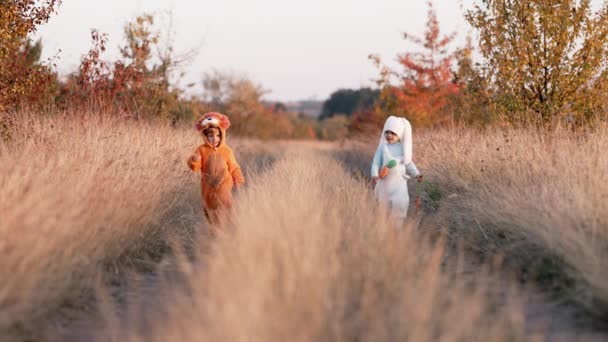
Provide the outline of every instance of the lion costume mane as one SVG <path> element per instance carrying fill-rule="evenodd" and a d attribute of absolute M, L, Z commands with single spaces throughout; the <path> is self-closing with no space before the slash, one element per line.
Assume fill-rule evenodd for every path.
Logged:
<path fill-rule="evenodd" d="M 203 206 L 206 217 L 212 223 L 218 223 L 221 211 L 229 210 L 232 206 L 232 187 L 244 184 L 244 177 L 231 149 L 226 143 L 226 131 L 230 125 L 228 117 L 220 113 L 214 112 L 203 114 L 203 117 L 196 122 L 196 128 L 203 136 L 204 142 L 188 160 L 188 165 L 192 171 L 201 172 L 201 188 L 203 200 Z M 209 142 L 204 131 L 212 126 L 220 129 L 220 143 L 216 148 Z M 197 153 L 201 159 L 196 158 Z"/>

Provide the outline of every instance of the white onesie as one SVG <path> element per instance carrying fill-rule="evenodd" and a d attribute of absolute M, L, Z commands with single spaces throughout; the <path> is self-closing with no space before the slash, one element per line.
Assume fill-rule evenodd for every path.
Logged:
<path fill-rule="evenodd" d="M 386 122 L 382 134 L 379 145 L 374 156 L 371 169 L 371 177 L 377 177 L 381 169 L 393 161 L 397 166 L 390 168 L 386 177 L 378 181 L 374 189 L 376 197 L 381 204 L 389 209 L 392 217 L 402 221 L 406 218 L 409 205 L 409 198 L 407 182 L 409 175 L 416 176 L 420 174 L 417 168 L 411 159 L 412 151 L 411 127 L 409 123 L 406 119 L 390 116 Z M 388 144 L 384 138 L 384 134 L 387 130 L 396 133 L 400 140 L 399 142 L 392 144 Z"/>

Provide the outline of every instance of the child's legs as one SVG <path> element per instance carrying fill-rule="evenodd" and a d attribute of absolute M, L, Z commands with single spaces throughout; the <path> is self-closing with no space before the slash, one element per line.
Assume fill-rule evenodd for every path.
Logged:
<path fill-rule="evenodd" d="M 397 182 L 393 182 L 390 188 L 387 188 L 385 192 L 385 198 L 384 200 L 389 210 L 389 214 L 392 220 L 396 222 L 399 227 L 404 223 L 407 216 L 409 205 L 409 196 L 407 186 L 407 180 L 402 178 Z"/>
<path fill-rule="evenodd" d="M 404 223 L 407 216 L 410 200 L 407 190 L 407 180 L 403 179 L 402 181 L 394 182 L 379 181 L 374 190 L 378 202 L 383 209 L 387 211 L 389 217 L 393 220 L 400 226 Z"/>
<path fill-rule="evenodd" d="M 381 211 L 383 214 L 389 216 L 391 208 L 391 205 L 388 194 L 386 190 L 385 183 L 381 181 L 376 184 L 376 185 L 374 189 L 375 198 L 376 198 L 378 204 L 379 204 Z"/>
<path fill-rule="evenodd" d="M 224 184 L 217 188 L 214 188 L 203 183 L 202 193 L 205 207 L 213 209 L 224 207 L 231 208 L 232 206 L 232 183 L 224 182 Z"/>
<path fill-rule="evenodd" d="M 409 206 L 409 197 L 406 193 L 405 196 L 401 196 L 391 199 L 390 204 L 390 215 L 393 220 L 397 223 L 398 227 L 400 227 L 404 224 L 407 217 L 408 210 Z"/>
<path fill-rule="evenodd" d="M 232 198 L 231 189 L 228 187 L 220 188 L 218 189 L 204 189 L 203 197 L 204 201 L 204 212 L 206 217 L 210 224 L 219 227 L 226 223 L 227 219 L 229 218 L 232 207 Z"/>
<path fill-rule="evenodd" d="M 206 219 L 207 219 L 209 223 L 213 224 L 214 222 L 215 216 L 214 212 L 215 210 L 207 208 L 208 207 L 203 207 L 203 211 Z"/>
<path fill-rule="evenodd" d="M 219 228 L 225 225 L 230 215 L 230 208 L 224 208 L 220 207 L 215 209 L 205 207 L 203 208 L 205 216 L 210 225 L 215 229 Z"/>

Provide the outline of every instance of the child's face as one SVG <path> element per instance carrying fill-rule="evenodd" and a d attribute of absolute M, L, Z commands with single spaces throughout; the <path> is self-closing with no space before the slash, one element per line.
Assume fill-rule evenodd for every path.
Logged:
<path fill-rule="evenodd" d="M 396 143 L 400 141 L 399 137 L 394 132 L 390 131 L 385 131 L 384 135 L 387 143 L 389 144 L 393 144 Z"/>
<path fill-rule="evenodd" d="M 219 129 L 215 128 L 211 128 L 211 129 L 206 130 L 205 135 L 209 143 L 214 147 L 218 147 L 221 141 L 221 135 Z"/>

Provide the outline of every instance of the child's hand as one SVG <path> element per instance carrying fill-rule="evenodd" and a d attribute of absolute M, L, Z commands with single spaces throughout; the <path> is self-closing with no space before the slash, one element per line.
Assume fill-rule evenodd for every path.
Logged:
<path fill-rule="evenodd" d="M 374 187 L 377 183 L 379 178 L 377 177 L 372 177 L 371 182 L 370 182 L 372 187 Z"/>
<path fill-rule="evenodd" d="M 201 171 L 201 157 L 199 153 L 194 153 L 188 158 L 187 163 L 190 170 L 194 172 L 198 172 Z"/>

